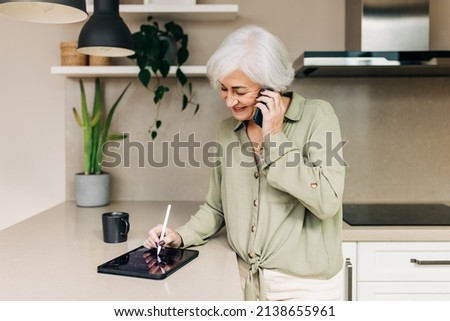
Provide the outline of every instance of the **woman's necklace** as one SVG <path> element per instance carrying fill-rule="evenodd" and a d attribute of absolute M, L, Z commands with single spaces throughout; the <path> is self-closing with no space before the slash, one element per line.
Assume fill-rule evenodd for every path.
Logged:
<path fill-rule="evenodd" d="M 263 136 L 261 127 L 257 126 L 255 123 L 249 122 L 247 128 L 247 134 L 252 144 L 253 151 L 255 159 L 256 164 L 259 165 L 261 160 L 261 156 Z"/>

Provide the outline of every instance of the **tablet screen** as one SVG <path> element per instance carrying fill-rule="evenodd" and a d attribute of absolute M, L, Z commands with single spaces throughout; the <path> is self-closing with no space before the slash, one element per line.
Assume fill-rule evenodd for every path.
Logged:
<path fill-rule="evenodd" d="M 97 271 L 100 273 L 104 273 L 121 275 L 155 279 L 163 279 L 194 259 L 198 256 L 198 251 L 189 249 L 181 249 L 167 248 L 161 249 L 160 254 L 157 255 L 156 249 L 148 249 L 142 246 L 141 246 L 133 250 L 103 264 L 97 267 Z"/>

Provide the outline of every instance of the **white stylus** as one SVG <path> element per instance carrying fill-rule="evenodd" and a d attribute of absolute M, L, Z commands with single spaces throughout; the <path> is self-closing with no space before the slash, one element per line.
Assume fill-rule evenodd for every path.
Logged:
<path fill-rule="evenodd" d="M 161 232 L 159 241 L 160 241 L 164 238 L 166 230 L 169 217 L 171 208 L 171 204 L 169 204 L 167 208 L 163 224 L 162 230 Z M 157 250 L 157 254 L 158 256 L 161 250 L 161 246 L 158 241 Z"/>

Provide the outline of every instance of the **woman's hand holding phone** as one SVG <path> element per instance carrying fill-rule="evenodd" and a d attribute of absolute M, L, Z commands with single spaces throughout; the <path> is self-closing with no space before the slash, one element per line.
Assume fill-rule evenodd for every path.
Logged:
<path fill-rule="evenodd" d="M 278 132 L 282 131 L 285 112 L 286 114 L 287 106 L 284 102 L 280 93 L 267 88 L 262 88 L 258 97 L 257 98 L 256 109 L 253 119 L 258 126 L 262 127 L 264 136 L 268 134 L 274 134 Z"/>

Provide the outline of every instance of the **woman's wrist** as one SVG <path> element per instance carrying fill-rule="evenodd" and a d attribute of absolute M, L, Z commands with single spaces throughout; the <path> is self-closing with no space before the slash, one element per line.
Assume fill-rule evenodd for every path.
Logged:
<path fill-rule="evenodd" d="M 175 232 L 177 236 L 177 240 L 175 246 L 178 248 L 185 246 L 184 245 L 183 239 L 181 235 L 177 232 Z"/>

